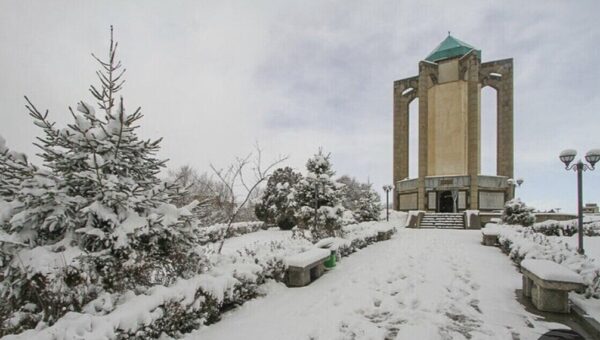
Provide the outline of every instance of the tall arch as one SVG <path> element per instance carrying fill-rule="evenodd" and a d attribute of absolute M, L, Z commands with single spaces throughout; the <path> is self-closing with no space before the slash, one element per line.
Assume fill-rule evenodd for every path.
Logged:
<path fill-rule="evenodd" d="M 393 103 L 393 146 L 393 184 L 396 185 L 398 181 L 405 179 L 409 176 L 409 145 L 410 141 L 409 128 L 409 105 L 418 96 L 418 77 L 412 77 L 394 82 Z M 398 210 L 398 201 L 394 193 L 394 208 Z"/>
<path fill-rule="evenodd" d="M 513 59 L 506 59 L 481 64 L 480 79 L 482 87 L 489 86 L 495 89 L 497 93 L 497 148 L 496 175 L 511 178 L 514 176 L 513 170 L 514 166 L 513 125 Z"/>
<path fill-rule="evenodd" d="M 409 104 L 409 130 L 408 128 L 409 136 L 408 161 L 409 164 L 408 175 L 407 177 L 412 179 L 414 178 L 418 178 L 419 166 L 418 168 L 419 162 L 419 100 L 412 100 Z"/>
<path fill-rule="evenodd" d="M 498 143 L 497 136 L 498 115 L 497 104 L 497 90 L 490 86 L 484 86 L 481 90 L 481 108 L 480 112 L 481 116 L 481 139 L 480 143 L 481 147 L 481 167 L 480 174 L 497 174 L 497 168 Z"/>

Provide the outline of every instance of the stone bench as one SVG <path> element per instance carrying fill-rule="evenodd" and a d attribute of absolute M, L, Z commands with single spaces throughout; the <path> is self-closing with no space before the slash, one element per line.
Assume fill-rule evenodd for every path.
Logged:
<path fill-rule="evenodd" d="M 568 295 L 569 291 L 578 290 L 583 290 L 585 286 L 580 275 L 557 263 L 547 260 L 540 260 L 530 259 L 521 261 L 521 269 L 523 276 L 523 295 L 531 299 L 534 306 L 541 311 L 563 313 L 570 313 Z"/>
<path fill-rule="evenodd" d="M 331 255 L 331 250 L 316 248 L 299 254 L 291 256 L 285 259 L 285 262 L 287 266 L 286 279 L 286 285 L 289 287 L 301 287 L 307 285 L 321 276 L 325 270 L 324 263 Z"/>
<path fill-rule="evenodd" d="M 393 234 L 393 229 L 389 229 L 385 230 L 381 230 L 377 232 L 377 241 L 379 241 L 390 240 Z"/>
<path fill-rule="evenodd" d="M 483 236 L 482 243 L 486 246 L 495 246 L 498 244 L 498 240 L 499 232 L 495 230 L 491 229 L 485 229 L 485 227 L 482 231 L 482 238 Z"/>

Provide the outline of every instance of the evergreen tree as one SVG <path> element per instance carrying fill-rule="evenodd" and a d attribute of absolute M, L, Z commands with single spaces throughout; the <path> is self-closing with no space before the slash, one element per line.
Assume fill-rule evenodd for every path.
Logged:
<path fill-rule="evenodd" d="M 123 98 L 117 96 L 122 87 L 124 70 L 116 58 L 117 44 L 112 41 L 112 26 L 108 59 L 104 61 L 94 56 L 101 66 L 98 75 L 100 86 L 91 86 L 90 90 L 97 103 L 100 113 L 96 113 L 92 105 L 80 101 L 76 110 L 69 109 L 74 122 L 61 129 L 48 119 L 48 111 L 41 113 L 26 96 L 27 108 L 36 125 L 42 128 L 43 135 L 37 144 L 45 169 L 38 169 L 28 164 L 25 158 L 16 157 L 5 150 L 0 150 L 0 168 L 10 170 L 2 175 L 2 196 L 16 206 L 4 220 L 3 229 L 14 243 L 28 246 L 21 251 L 30 252 L 39 249 L 50 254 L 57 253 L 82 254 L 66 265 L 30 274 L 30 269 L 15 260 L 1 268 L 6 276 L 0 284 L 0 294 L 13 313 L 31 313 L 32 308 L 22 306 L 35 305 L 34 310 L 42 311 L 43 320 L 51 323 L 69 310 L 78 310 L 102 291 L 121 291 L 127 289 L 141 289 L 157 284 L 168 285 L 179 277 L 188 277 L 200 271 L 205 263 L 195 250 L 195 223 L 191 211 L 194 207 L 194 202 L 181 209 L 172 204 L 182 193 L 176 186 L 163 183 L 157 176 L 166 162 L 155 157 L 160 147 L 160 140 L 141 140 L 136 133 L 142 116 L 140 107 L 129 114 L 126 109 Z M 4 243 L 1 249 L 3 254 L 14 251 Z"/>
<path fill-rule="evenodd" d="M 25 180 L 32 177 L 37 168 L 28 162 L 26 155 L 18 152 L 12 151 L 6 146 L 6 140 L 0 135 L 0 198 L 6 201 L 14 199 L 20 185 Z"/>
<path fill-rule="evenodd" d="M 531 226 L 535 221 L 534 208 L 528 206 L 518 198 L 514 198 L 506 203 L 501 218 L 503 223 L 509 224 L 527 226 Z"/>
<path fill-rule="evenodd" d="M 370 221 L 374 221 L 378 220 L 381 209 L 381 200 L 379 195 L 372 187 L 371 183 L 360 183 L 354 178 L 344 175 L 337 180 L 337 182 L 343 184 L 342 206 L 352 212 L 354 218 L 357 222 Z"/>
<path fill-rule="evenodd" d="M 295 215 L 296 209 L 296 198 L 295 200 L 296 191 L 295 187 L 302 177 L 301 174 L 296 172 L 290 167 L 276 169 L 269 178 L 267 185 L 260 200 L 255 207 L 255 213 L 258 218 L 266 223 L 278 225 L 281 229 L 288 230 L 294 227 L 297 223 Z"/>
<path fill-rule="evenodd" d="M 297 209 L 296 216 L 299 226 L 306 229 L 311 229 L 314 238 L 318 239 L 329 236 L 338 236 L 347 211 L 341 204 L 342 193 L 341 189 L 342 185 L 333 181 L 332 178 L 335 173 L 333 170 L 329 159 L 330 155 L 324 155 L 321 149 L 318 153 L 308 160 L 306 165 L 307 171 L 307 175 L 299 181 L 296 187 Z"/>

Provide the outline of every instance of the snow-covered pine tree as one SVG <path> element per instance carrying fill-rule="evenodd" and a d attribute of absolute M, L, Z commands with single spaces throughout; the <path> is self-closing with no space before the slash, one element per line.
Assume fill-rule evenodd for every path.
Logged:
<path fill-rule="evenodd" d="M 341 227 L 347 217 L 347 210 L 341 205 L 342 185 L 332 180 L 332 178 L 335 173 L 332 169 L 329 153 L 326 156 L 320 148 L 318 153 L 308 160 L 306 164 L 307 172 L 306 176 L 297 183 L 296 190 L 296 197 L 298 209 L 296 215 L 299 227 L 312 230 L 313 238 L 318 239 L 325 237 L 339 235 Z M 315 221 L 315 209 L 316 211 L 316 224 Z"/>
<path fill-rule="evenodd" d="M 289 167 L 276 169 L 269 178 L 265 189 L 260 200 L 255 207 L 255 215 L 261 220 L 269 224 L 275 224 L 284 230 L 289 230 L 297 224 L 295 215 L 297 206 L 295 197 L 296 193 L 296 186 L 303 176 Z"/>
<path fill-rule="evenodd" d="M 6 248 L 14 249 L 14 245 L 9 242 L 12 238 L 9 236 L 11 232 L 10 219 L 22 208 L 23 204 L 17 198 L 22 183 L 31 179 L 37 168 L 28 162 L 27 155 L 10 150 L 6 145 L 6 140 L 0 135 L 0 282 L 4 275 L 3 270 L 12 258 L 11 252 L 3 249 Z"/>
<path fill-rule="evenodd" d="M 339 178 L 336 182 L 343 184 L 342 193 L 342 204 L 344 207 L 352 212 L 354 218 L 357 222 L 370 221 L 374 221 L 378 220 L 381 209 L 381 200 L 379 194 L 372 188 L 372 184 L 368 183 L 361 183 L 354 178 L 344 175 Z"/>
<path fill-rule="evenodd" d="M 13 200 L 20 185 L 24 180 L 32 177 L 37 168 L 30 163 L 29 162 L 25 154 L 13 151 L 8 148 L 6 144 L 6 140 L 0 135 L 0 199 L 4 199 L 6 201 L 11 201 Z"/>
<path fill-rule="evenodd" d="M 19 251 L 19 258 L 39 253 L 62 260 L 49 268 L 32 268 L 29 264 L 14 260 L 5 269 L 6 277 L 0 285 L 0 294 L 9 304 L 11 312 L 4 316 L 7 320 L 18 313 L 39 314 L 32 320 L 52 322 L 69 310 L 78 310 L 100 292 L 139 289 L 157 284 L 168 285 L 179 277 L 188 277 L 200 271 L 206 263 L 201 255 L 196 254 L 193 214 L 194 202 L 181 209 L 170 203 L 181 193 L 174 186 L 163 183 L 157 176 L 166 162 L 155 157 L 160 147 L 160 140 L 141 140 L 137 134 L 141 112 L 140 108 L 128 114 L 122 97 L 116 98 L 122 86 L 124 70 L 116 58 L 117 44 L 113 41 L 112 28 L 108 59 L 104 61 L 94 56 L 102 68 L 97 73 L 101 86 L 89 88 L 101 111 L 97 114 L 92 105 L 80 101 L 76 110 L 69 109 L 74 122 L 61 129 L 48 119 L 48 111 L 42 114 L 27 97 L 26 106 L 35 124 L 43 129 L 43 137 L 38 139 L 39 154 L 46 169 L 34 171 L 22 181 L 14 195 L 20 206 L 10 217 L 7 228 L 10 239 L 28 246 Z"/>
<path fill-rule="evenodd" d="M 514 198 L 506 203 L 501 217 L 502 221 L 507 224 L 516 224 L 524 226 L 531 226 L 535 221 L 534 208 L 528 206 L 518 198 Z"/>

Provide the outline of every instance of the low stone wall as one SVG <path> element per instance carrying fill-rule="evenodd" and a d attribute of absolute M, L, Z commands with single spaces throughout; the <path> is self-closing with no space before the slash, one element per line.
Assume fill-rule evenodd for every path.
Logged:
<path fill-rule="evenodd" d="M 490 223 L 492 218 L 496 218 L 500 219 L 502 214 L 501 213 L 481 212 L 480 211 L 479 215 L 481 226 L 483 227 L 488 223 Z"/>
<path fill-rule="evenodd" d="M 550 220 L 563 221 L 576 219 L 577 215 L 573 214 L 559 213 L 535 213 L 536 218 L 536 222 L 544 222 Z M 501 212 L 494 213 L 488 212 L 480 212 L 479 217 L 480 215 L 481 225 L 484 226 L 488 223 L 490 223 L 492 218 L 501 218 Z"/>
<path fill-rule="evenodd" d="M 535 213 L 536 218 L 536 222 L 544 222 L 550 220 L 561 221 L 577 219 L 577 215 L 573 214 L 559 213 Z"/>

